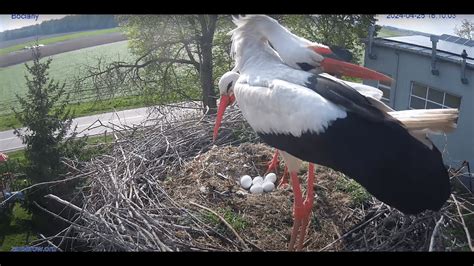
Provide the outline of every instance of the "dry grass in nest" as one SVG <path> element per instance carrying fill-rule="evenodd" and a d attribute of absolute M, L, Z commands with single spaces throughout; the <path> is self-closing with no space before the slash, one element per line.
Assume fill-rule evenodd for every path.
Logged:
<path fill-rule="evenodd" d="M 263 175 L 274 150 L 263 144 L 244 143 L 238 146 L 215 147 L 206 153 L 195 158 L 175 177 L 171 178 L 164 183 L 164 187 L 173 198 L 183 206 L 195 208 L 188 202 L 192 201 L 215 210 L 222 215 L 226 215 L 237 220 L 236 225 L 243 227 L 238 232 L 245 240 L 262 250 L 286 250 L 292 226 L 292 210 L 293 194 L 291 189 L 278 189 L 272 192 L 258 195 L 251 194 L 239 185 L 240 176 L 247 174 L 252 176 Z M 354 211 L 350 208 L 351 199 L 349 195 L 338 190 L 337 181 L 342 178 L 341 174 L 327 168 L 318 166 L 316 172 L 317 181 L 315 187 L 316 195 L 313 219 L 306 240 L 306 250 L 319 250 L 348 230 L 358 221 L 350 218 Z M 303 166 L 301 173 L 303 184 L 306 179 L 306 168 Z M 333 250 L 339 250 L 343 247 L 338 243 Z M 282 165 L 279 171 L 280 175 L 283 170 Z M 206 215 L 205 210 L 201 215 Z"/>

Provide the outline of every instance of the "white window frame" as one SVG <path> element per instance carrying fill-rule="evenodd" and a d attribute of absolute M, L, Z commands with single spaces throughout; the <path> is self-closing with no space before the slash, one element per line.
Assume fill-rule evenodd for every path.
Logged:
<path fill-rule="evenodd" d="M 382 94 L 382 96 L 381 100 L 385 100 L 389 102 L 390 104 L 391 99 L 390 100 L 391 96 L 392 92 L 391 91 L 391 86 L 383 85 L 385 84 L 380 83 L 380 80 L 378 83 L 378 88 L 381 88 L 389 90 L 389 96 L 390 98 L 385 98 Z"/>
<path fill-rule="evenodd" d="M 382 97 L 381 100 L 383 100 L 387 101 L 387 104 L 391 105 L 391 101 L 392 93 L 391 84 L 390 86 L 383 84 L 379 81 L 377 81 L 377 88 L 381 88 L 386 89 L 389 91 L 389 98 L 385 98 L 382 93 Z M 392 78 L 392 76 L 382 72 L 384 74 Z"/>
<path fill-rule="evenodd" d="M 411 80 L 411 85 L 409 101 L 409 106 L 408 104 L 409 109 L 413 110 L 416 109 L 411 107 L 411 103 L 412 97 L 422 100 L 425 102 L 424 109 L 426 109 L 428 102 L 431 103 L 439 105 L 444 109 L 447 108 L 454 108 L 445 105 L 446 94 L 456 97 L 462 100 L 462 97 L 455 94 L 449 93 L 443 90 L 426 85 L 418 82 L 412 81 Z M 430 89 L 436 90 L 437 91 L 443 93 L 443 102 L 441 103 L 430 100 L 428 98 L 429 93 Z M 425 98 L 418 96 L 413 94 L 413 86 L 414 84 L 425 87 L 427 89 Z M 460 106 L 460 104 L 458 108 L 459 110 Z"/>

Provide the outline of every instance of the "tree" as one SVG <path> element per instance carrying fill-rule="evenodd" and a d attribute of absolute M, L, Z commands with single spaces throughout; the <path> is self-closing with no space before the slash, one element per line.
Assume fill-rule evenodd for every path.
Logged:
<path fill-rule="evenodd" d="M 286 16 L 282 16 L 281 19 L 293 32 L 310 40 L 319 42 L 327 45 L 341 47 L 350 50 L 353 54 L 353 63 L 360 63 L 360 59 L 362 54 L 363 49 L 361 39 L 367 37 L 370 25 L 374 25 L 376 21 L 375 15 L 366 14 L 362 15 L 350 15 L 342 14 L 340 15 L 308 15 Z M 380 30 L 381 26 L 376 26 L 376 33 Z"/>
<path fill-rule="evenodd" d="M 116 95 L 118 91 L 124 92 L 133 88 L 134 92 L 139 91 L 149 96 L 145 98 L 155 100 L 152 104 L 163 104 L 176 101 L 195 100 L 203 101 L 204 111 L 209 107 L 209 113 L 215 113 L 217 95 L 216 84 L 221 75 L 232 68 L 233 62 L 230 57 L 230 48 L 231 40 L 227 33 L 236 26 L 231 21 L 231 15 L 163 15 L 141 16 L 128 15 L 116 17 L 119 23 L 125 31 L 130 41 L 129 46 L 136 59 L 132 62 L 119 61 L 108 63 L 102 58 L 97 65 L 89 69 L 88 75 L 82 79 L 92 79 L 94 88 L 100 97 L 107 91 L 106 95 Z M 362 52 L 361 39 L 367 37 L 369 25 L 375 22 L 375 15 L 271 15 L 297 34 L 312 40 L 349 49 L 356 55 L 353 61 L 357 63 Z"/>
<path fill-rule="evenodd" d="M 131 41 L 131 51 L 139 57 L 132 67 L 136 68 L 135 74 L 138 79 L 143 72 L 148 78 L 154 76 L 160 78 L 147 83 L 155 83 L 155 87 L 164 92 L 172 88 L 181 96 L 185 96 L 190 99 L 194 98 L 200 94 L 204 107 L 209 108 L 211 113 L 216 110 L 216 94 L 213 77 L 214 65 L 214 39 L 216 33 L 224 28 L 223 23 L 218 26 L 222 29 L 217 29 L 218 22 L 224 16 L 212 15 L 157 15 L 155 16 L 118 16 L 119 23 L 127 29 L 126 33 Z M 200 84 L 201 91 L 197 92 L 193 88 Z M 114 67 L 127 67 L 126 63 Z"/>
<path fill-rule="evenodd" d="M 23 131 L 15 128 L 15 134 L 21 138 L 24 144 L 26 144 L 25 156 L 27 160 L 26 173 L 31 182 L 34 183 L 57 180 L 66 169 L 61 162 L 61 158 L 78 154 L 85 143 L 85 139 L 78 141 L 72 140 L 76 135 L 75 130 L 69 138 L 67 138 L 68 131 L 70 130 L 72 121 L 72 114 L 67 107 L 69 96 L 65 90 L 65 84 L 61 85 L 48 77 L 48 70 L 52 59 L 48 59 L 44 62 L 40 62 L 40 54 L 39 47 L 33 50 L 33 62 L 31 65 L 25 64 L 27 70 L 30 76 L 25 75 L 26 82 L 28 89 L 27 94 L 23 97 L 16 95 L 21 106 L 21 110 L 13 109 L 16 117 L 27 129 Z M 53 191 L 51 187 L 42 186 L 41 188 L 32 192 L 29 196 L 29 202 L 37 201 L 42 202 L 42 196 Z"/>
<path fill-rule="evenodd" d="M 455 33 L 457 36 L 471 40 L 473 40 L 474 38 L 474 22 L 464 19 L 460 27 L 461 28 L 455 27 Z"/>

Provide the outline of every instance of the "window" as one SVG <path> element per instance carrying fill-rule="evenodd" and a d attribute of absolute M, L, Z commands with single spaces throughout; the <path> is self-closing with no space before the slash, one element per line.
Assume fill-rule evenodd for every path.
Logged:
<path fill-rule="evenodd" d="M 412 82 L 411 90 L 410 101 L 409 105 L 410 109 L 429 109 L 452 108 L 459 108 L 461 101 L 461 97 L 450 94 L 438 89 L 433 88 L 416 82 Z"/>
<path fill-rule="evenodd" d="M 388 105 L 390 105 L 390 99 L 391 87 L 390 83 L 385 82 L 381 82 L 379 81 L 378 85 L 378 89 L 380 89 L 383 93 L 383 95 L 381 101 L 387 104 Z M 385 75 L 387 75 L 386 73 Z M 389 74 L 388 76 L 390 76 Z"/>

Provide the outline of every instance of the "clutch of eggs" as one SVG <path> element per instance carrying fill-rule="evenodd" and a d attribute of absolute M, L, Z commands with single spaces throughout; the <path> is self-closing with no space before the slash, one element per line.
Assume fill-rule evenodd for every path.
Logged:
<path fill-rule="evenodd" d="M 249 175 L 243 175 L 240 180 L 240 182 L 241 186 L 245 189 L 249 189 L 250 187 L 250 192 L 253 194 L 260 194 L 264 192 L 270 192 L 274 190 L 275 189 L 276 175 L 277 174 L 272 173 L 268 173 L 264 178 L 261 176 L 257 176 L 252 179 Z"/>

